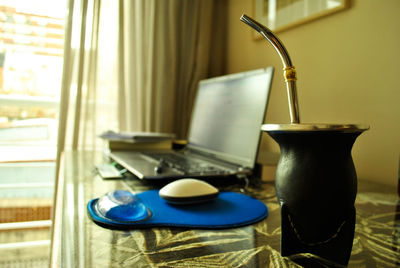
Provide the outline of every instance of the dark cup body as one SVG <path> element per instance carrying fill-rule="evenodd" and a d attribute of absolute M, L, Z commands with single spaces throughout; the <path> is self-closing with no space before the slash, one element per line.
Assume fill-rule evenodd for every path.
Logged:
<path fill-rule="evenodd" d="M 281 237 L 281 255 L 289 256 L 301 253 L 310 253 L 332 262 L 347 266 L 351 253 L 354 235 L 355 221 L 355 211 L 354 204 L 357 192 L 357 177 L 351 153 L 352 147 L 357 137 L 362 131 L 343 132 L 339 131 L 315 130 L 313 131 L 266 131 L 280 146 L 281 154 L 276 173 L 275 182 L 277 196 L 281 209 L 282 232 Z"/>

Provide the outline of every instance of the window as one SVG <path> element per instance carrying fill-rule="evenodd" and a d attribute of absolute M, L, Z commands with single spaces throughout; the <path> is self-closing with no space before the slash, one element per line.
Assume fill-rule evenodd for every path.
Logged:
<path fill-rule="evenodd" d="M 65 0 L 38 0 L 0 0 L 0 267 L 12 266 L 16 264 L 35 267 L 48 266 L 48 259 L 50 239 L 50 216 L 53 194 L 59 102 L 62 71 L 64 30 Z"/>

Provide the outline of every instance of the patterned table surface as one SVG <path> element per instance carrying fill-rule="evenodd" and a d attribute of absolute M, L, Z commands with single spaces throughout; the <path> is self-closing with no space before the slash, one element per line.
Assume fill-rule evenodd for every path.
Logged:
<path fill-rule="evenodd" d="M 258 223 L 240 228 L 217 230 L 207 230 L 176 228 L 155 228 L 124 230 L 110 230 L 97 225 L 87 216 L 86 205 L 89 200 L 99 197 L 109 191 L 119 189 L 129 189 L 136 193 L 159 187 L 163 184 L 146 183 L 129 176 L 122 180 L 103 180 L 93 170 L 95 165 L 105 161 L 100 153 L 82 152 L 66 153 L 63 163 L 55 213 L 55 224 L 52 245 L 52 258 L 51 262 L 53 267 L 255 267 L 299 267 L 294 260 L 301 258 L 307 258 L 315 264 L 328 267 L 324 261 L 315 256 L 304 254 L 283 258 L 280 254 L 280 210 L 277 202 L 273 183 L 254 180 L 247 188 L 242 182 L 237 182 L 233 185 L 222 184 L 218 185 L 219 189 L 245 193 L 264 202 L 268 207 L 270 212 L 267 218 Z M 396 190 L 386 186 L 359 180 L 358 194 L 356 199 L 357 219 L 355 237 L 349 267 L 400 267 L 400 203 Z"/>

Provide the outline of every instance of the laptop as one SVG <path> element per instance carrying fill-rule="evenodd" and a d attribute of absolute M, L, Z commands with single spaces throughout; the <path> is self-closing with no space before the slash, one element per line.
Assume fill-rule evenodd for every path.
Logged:
<path fill-rule="evenodd" d="M 250 175 L 254 169 L 258 151 L 261 134 L 260 128 L 264 121 L 274 69 L 272 66 L 264 69 L 260 69 L 233 74 L 202 80 L 199 83 L 191 117 L 187 140 L 187 144 L 183 150 L 149 151 L 110 151 L 110 157 L 115 161 L 139 178 L 149 180 L 160 179 L 199 178 L 207 178 Z"/>

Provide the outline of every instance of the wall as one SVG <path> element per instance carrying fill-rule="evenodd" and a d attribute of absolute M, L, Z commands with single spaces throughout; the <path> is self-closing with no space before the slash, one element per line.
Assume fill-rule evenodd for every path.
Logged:
<path fill-rule="evenodd" d="M 353 156 L 359 179 L 378 181 L 390 185 L 397 185 L 400 145 L 400 30 L 400 20 L 397 15 L 400 10 L 400 1 L 394 0 L 379 1 L 373 0 L 353 0 L 349 9 L 296 27 L 277 34 L 287 48 L 298 73 L 298 89 L 301 123 L 358 123 L 371 125 L 371 129 L 360 136 L 353 147 Z M 290 122 L 285 85 L 282 76 L 282 65 L 278 55 L 265 39 L 255 39 L 254 30 L 238 20 L 243 13 L 252 16 L 252 1 L 229 0 L 227 7 L 228 17 L 226 61 L 226 73 L 233 73 L 268 66 L 275 66 L 276 70 L 265 123 L 286 123 Z M 279 151 L 277 144 L 264 133 L 261 150 Z"/>

